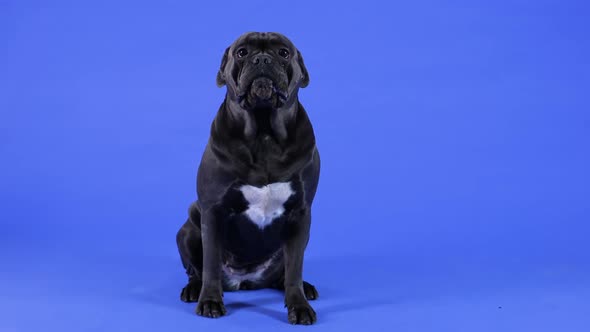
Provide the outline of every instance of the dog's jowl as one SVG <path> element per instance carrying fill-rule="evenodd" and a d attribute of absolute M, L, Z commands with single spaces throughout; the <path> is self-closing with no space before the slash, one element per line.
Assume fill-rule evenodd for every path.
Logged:
<path fill-rule="evenodd" d="M 304 254 L 309 238 L 311 222 L 311 209 L 319 178 L 320 161 L 312 125 L 298 98 L 298 89 L 308 86 L 309 76 L 300 52 L 286 37 L 278 33 L 252 33 L 244 34 L 225 50 L 217 77 L 217 85 L 227 87 L 227 93 L 211 126 L 211 132 L 197 174 L 197 200 L 190 206 L 188 219 L 178 232 L 177 242 L 182 262 L 188 276 L 188 282 L 181 292 L 181 299 L 186 302 L 197 302 L 196 314 L 207 317 L 219 317 L 227 313 L 223 301 L 223 291 L 243 289 L 276 288 L 283 290 L 288 322 L 295 324 L 313 324 L 317 316 L 308 301 L 319 297 L 315 287 L 304 281 L 302 275 Z"/>

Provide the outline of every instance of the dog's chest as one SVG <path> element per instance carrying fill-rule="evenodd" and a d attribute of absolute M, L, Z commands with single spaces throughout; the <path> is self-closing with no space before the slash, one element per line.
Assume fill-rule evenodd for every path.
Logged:
<path fill-rule="evenodd" d="M 249 185 L 243 185 L 238 188 L 243 196 L 247 206 L 243 213 L 248 219 L 248 220 L 256 225 L 262 230 L 269 225 L 275 220 L 281 217 L 285 212 L 285 204 L 289 199 L 295 193 L 290 182 L 276 182 L 261 187 L 257 187 Z"/>

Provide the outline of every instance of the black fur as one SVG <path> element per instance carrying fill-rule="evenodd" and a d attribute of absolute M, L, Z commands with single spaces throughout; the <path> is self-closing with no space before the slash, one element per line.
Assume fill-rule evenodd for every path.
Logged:
<path fill-rule="evenodd" d="M 302 279 L 303 255 L 308 242 L 311 222 L 311 207 L 319 180 L 320 160 L 311 123 L 297 96 L 298 89 L 309 85 L 309 76 L 300 53 L 286 37 L 277 33 L 246 33 L 225 50 L 217 78 L 218 86 L 227 85 L 227 94 L 211 126 L 211 135 L 202 158 L 197 177 L 197 191 L 199 199 L 190 207 L 188 219 L 177 234 L 177 242 L 182 262 L 190 281 L 181 291 L 181 300 L 188 302 L 198 301 L 197 314 L 209 317 L 219 317 L 226 313 L 222 298 L 223 290 L 269 288 L 284 289 L 289 322 L 296 324 L 313 324 L 316 320 L 316 314 L 307 301 L 319 297 L 316 288 Z M 283 205 L 285 213 L 262 230 L 243 213 L 249 207 L 239 188 L 243 185 L 261 187 L 275 182 L 289 182 L 294 193 Z M 258 280 L 233 284 L 229 281 L 234 273 L 250 273 L 266 262 L 270 265 Z M 238 56 L 236 52 L 243 47 L 248 55 Z M 286 50 L 290 56 L 284 56 Z"/>

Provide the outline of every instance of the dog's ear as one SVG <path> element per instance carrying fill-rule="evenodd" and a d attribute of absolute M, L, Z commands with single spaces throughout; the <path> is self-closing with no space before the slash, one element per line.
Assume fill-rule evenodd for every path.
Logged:
<path fill-rule="evenodd" d="M 307 87 L 309 83 L 309 75 L 307 70 L 305 66 L 303 58 L 299 50 L 297 50 L 297 61 L 300 68 L 302 77 L 301 79 L 301 83 L 300 87 L 303 88 Z"/>
<path fill-rule="evenodd" d="M 218 87 L 222 87 L 226 84 L 225 75 L 225 68 L 228 61 L 228 56 L 230 48 L 231 47 L 227 47 L 224 53 L 219 70 L 216 77 L 216 83 Z"/>

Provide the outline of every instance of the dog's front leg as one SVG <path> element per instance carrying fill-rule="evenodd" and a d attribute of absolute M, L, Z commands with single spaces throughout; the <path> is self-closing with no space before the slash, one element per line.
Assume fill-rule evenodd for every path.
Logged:
<path fill-rule="evenodd" d="M 223 302 L 222 276 L 221 269 L 221 257 L 222 251 L 220 237 L 220 225 L 212 208 L 208 208 L 202 215 L 201 224 L 201 228 L 203 251 L 203 274 L 202 287 L 197 306 L 196 313 L 201 316 L 216 318 L 225 315 L 226 311 Z"/>
<path fill-rule="evenodd" d="M 304 253 L 309 237 L 309 233 L 311 221 L 311 216 L 308 208 L 298 220 L 293 220 L 287 238 L 283 247 L 283 251 L 285 260 L 285 305 L 288 309 L 288 319 L 290 323 L 308 325 L 313 324 L 316 320 L 316 313 L 309 304 L 304 293 L 302 273 Z"/>

